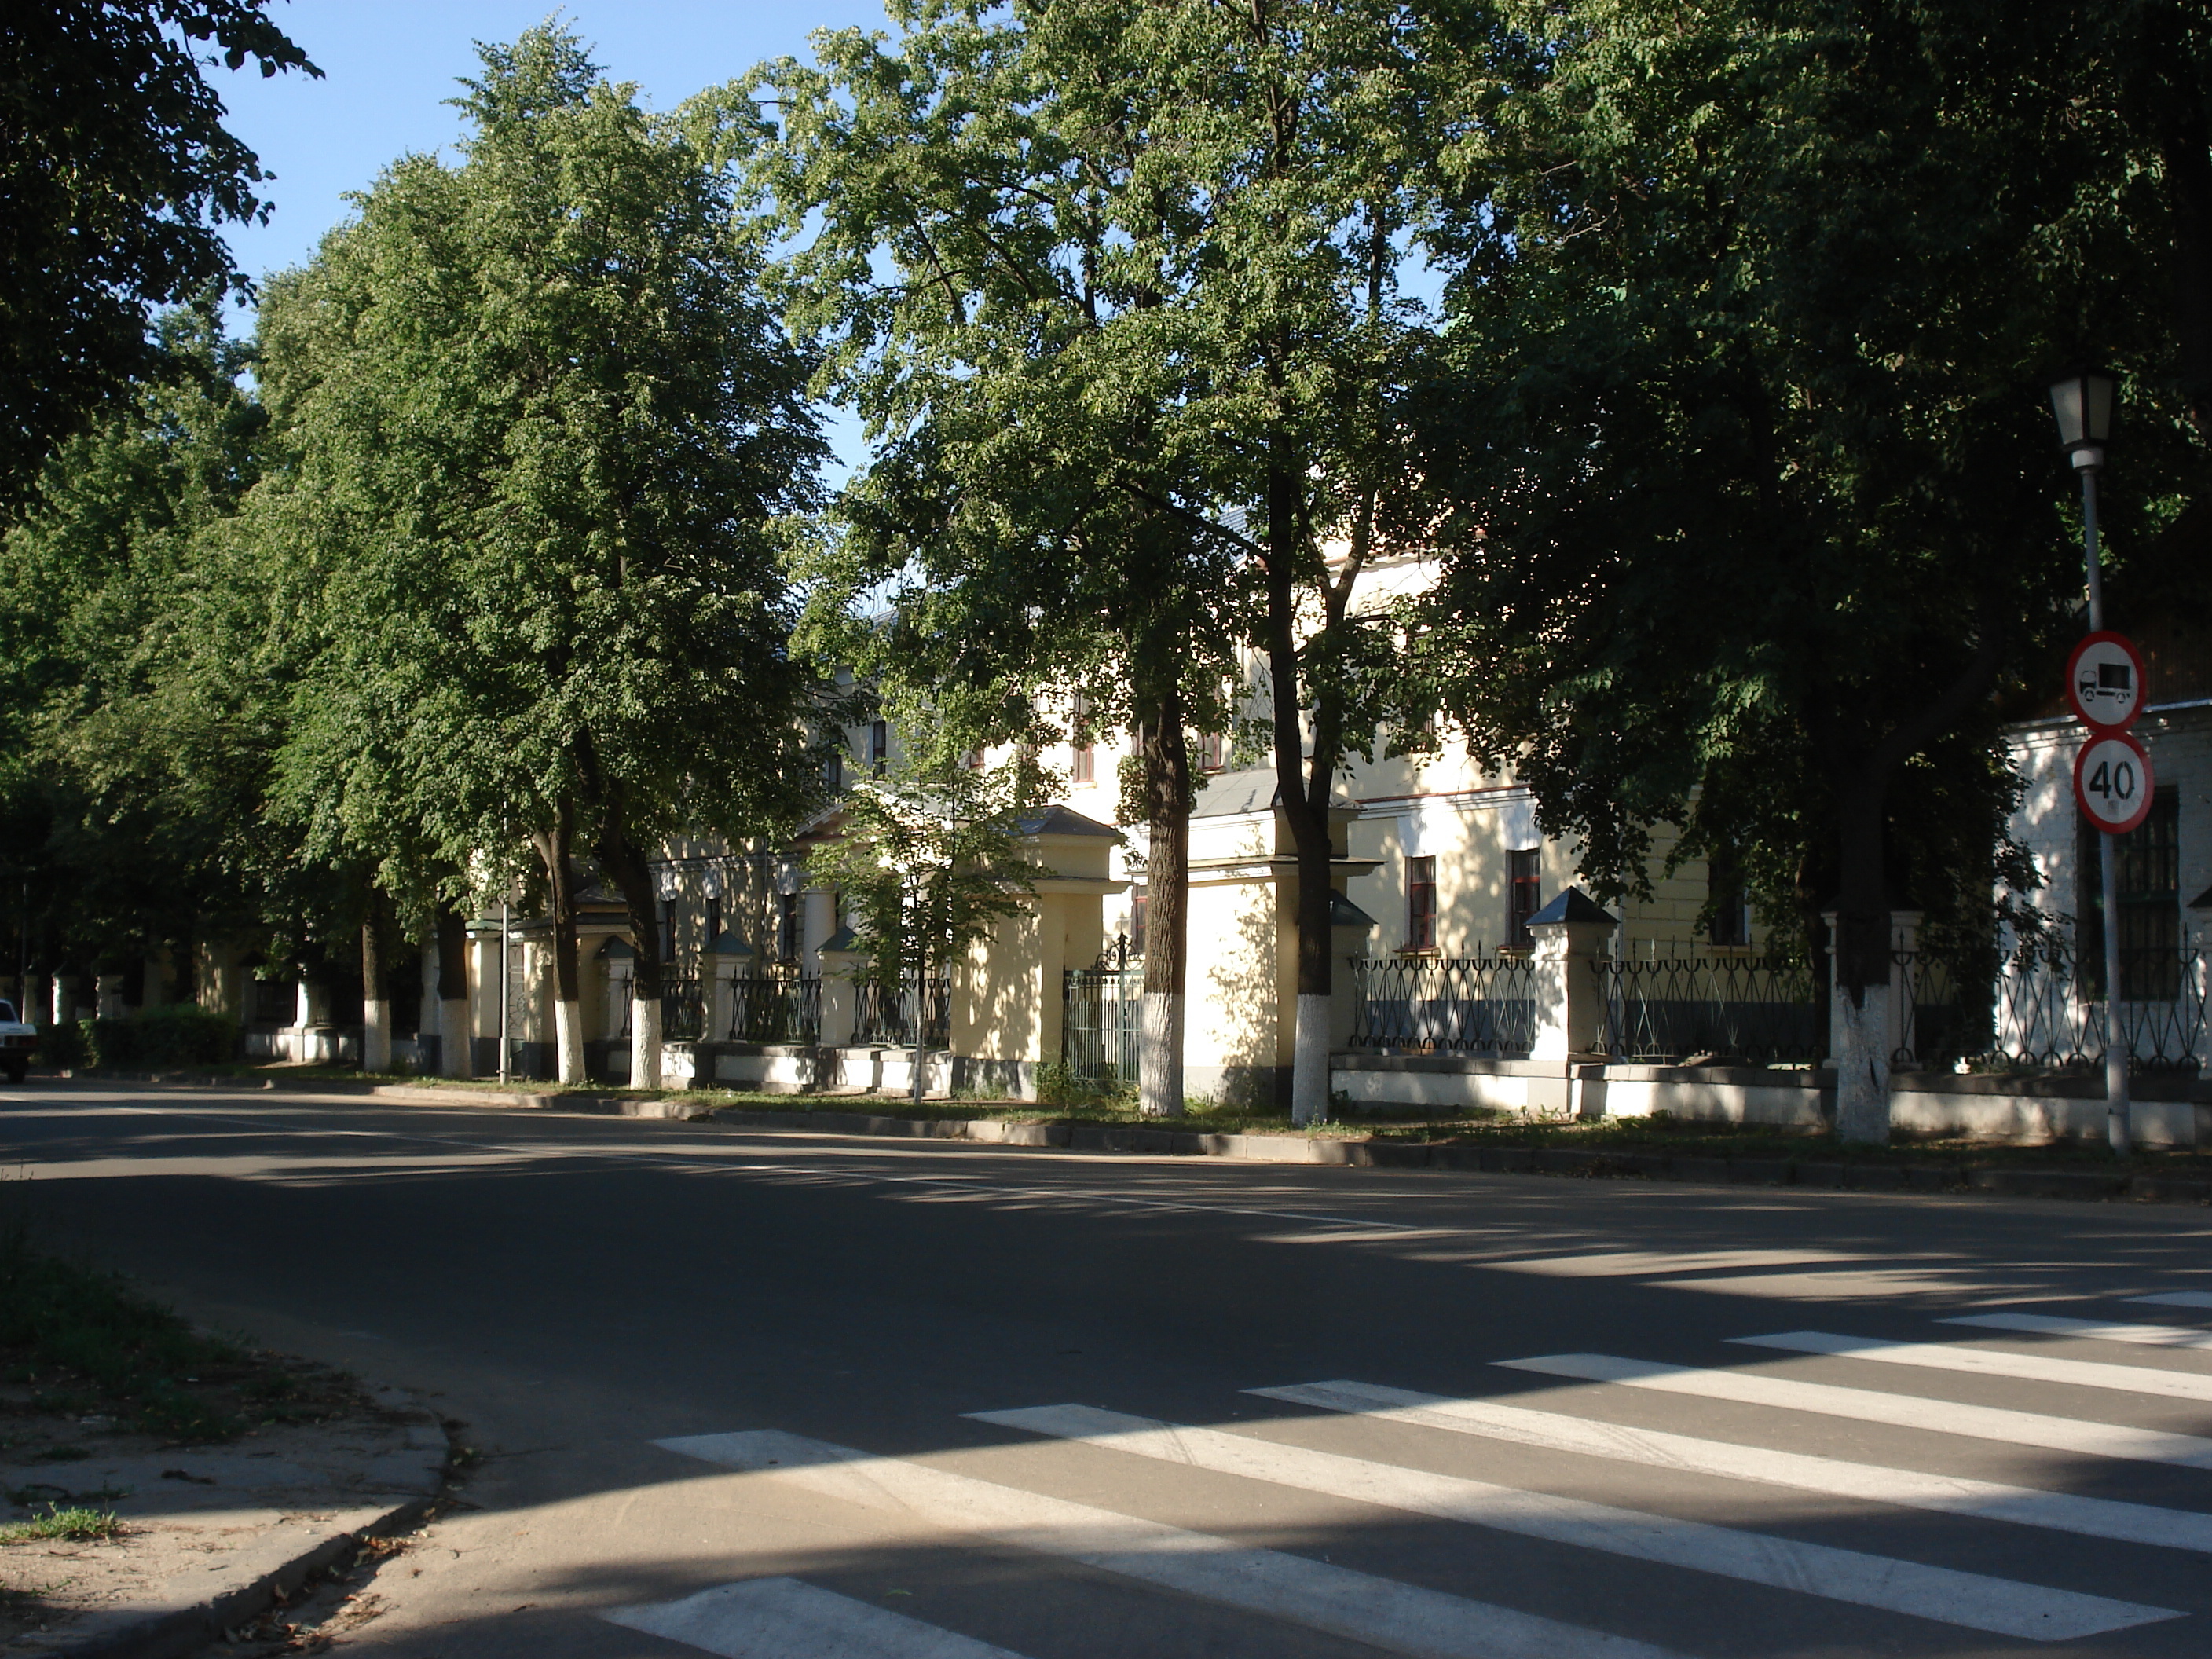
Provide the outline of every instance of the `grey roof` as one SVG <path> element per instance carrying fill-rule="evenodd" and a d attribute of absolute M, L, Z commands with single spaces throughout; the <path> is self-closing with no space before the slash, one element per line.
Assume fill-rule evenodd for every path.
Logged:
<path fill-rule="evenodd" d="M 1614 925 L 1618 920 L 1589 898 L 1577 887 L 1570 885 L 1529 918 L 1525 925 L 1531 928 L 1540 925 L 1565 922 Z"/>
<path fill-rule="evenodd" d="M 860 942 L 854 931 L 849 925 L 842 923 L 836 931 L 816 948 L 820 952 L 856 952 L 860 947 Z"/>
<path fill-rule="evenodd" d="M 1121 840 L 1121 831 L 1055 803 L 1024 815 L 1017 824 L 1024 836 L 1049 835 L 1101 836 Z"/>
<path fill-rule="evenodd" d="M 720 956 L 750 956 L 754 954 L 750 946 L 740 937 L 732 932 L 725 930 L 714 942 L 711 947 L 712 953 Z"/>
<path fill-rule="evenodd" d="M 1191 815 L 1195 818 L 1262 812 L 1273 809 L 1278 794 L 1276 774 L 1273 767 L 1221 772 L 1206 779 L 1195 795 Z"/>
<path fill-rule="evenodd" d="M 1279 798 L 1276 772 L 1272 765 L 1218 773 L 1206 779 L 1194 798 L 1193 818 L 1243 815 L 1272 811 Z M 1350 799 L 1332 791 L 1331 805 L 1333 809 L 1350 807 Z"/>

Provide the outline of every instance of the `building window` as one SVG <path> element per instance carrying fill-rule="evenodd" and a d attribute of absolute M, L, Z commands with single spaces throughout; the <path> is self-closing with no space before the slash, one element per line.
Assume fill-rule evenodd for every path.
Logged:
<path fill-rule="evenodd" d="M 1435 859 L 1431 856 L 1409 858 L 1407 862 L 1407 948 L 1417 951 L 1431 951 L 1436 948 L 1437 894 L 1435 875 Z"/>
<path fill-rule="evenodd" d="M 720 897 L 709 896 L 705 901 L 704 948 L 710 952 L 722 934 L 722 903 Z"/>
<path fill-rule="evenodd" d="M 678 922 L 677 907 L 673 900 L 657 901 L 659 924 L 659 953 L 663 965 L 672 964 L 676 957 Z"/>
<path fill-rule="evenodd" d="M 1540 849 L 1509 852 L 1509 892 L 1508 948 L 1528 949 L 1533 946 L 1533 937 L 1528 929 L 1528 921 L 1541 908 Z"/>
<path fill-rule="evenodd" d="M 1213 732 L 1201 735 L 1198 749 L 1198 769 L 1203 773 L 1215 773 L 1225 769 L 1227 760 L 1227 739 L 1224 733 Z"/>
<path fill-rule="evenodd" d="M 1146 939 L 1148 898 L 1146 887 L 1140 883 L 1132 886 L 1129 930 L 1129 948 L 1131 955 L 1140 957 L 1145 953 Z"/>
<path fill-rule="evenodd" d="M 1094 746 L 1087 743 L 1076 745 L 1073 750 L 1072 781 L 1079 785 L 1096 782 L 1096 753 Z"/>
<path fill-rule="evenodd" d="M 869 739 L 869 755 L 872 774 L 877 777 L 884 776 L 887 769 L 889 742 L 887 720 L 877 720 L 871 723 Z"/>
<path fill-rule="evenodd" d="M 1710 913 L 1710 942 L 1717 946 L 1747 946 L 1751 943 L 1748 908 L 1741 868 L 1731 852 L 1717 849 L 1708 857 L 1708 907 Z"/>
<path fill-rule="evenodd" d="M 834 750 L 826 757 L 824 766 L 824 777 L 827 787 L 832 792 L 842 791 L 845 782 L 845 757 L 842 750 Z"/>
<path fill-rule="evenodd" d="M 2154 790 L 2148 815 L 2136 830 L 2116 840 L 2122 1000 L 2163 1002 L 2174 1000 L 2181 992 L 2179 790 L 2170 786 Z M 2078 889 L 2076 973 L 2085 996 L 2100 999 L 2105 995 L 2104 926 L 2101 880 L 2102 835 L 2087 817 L 2077 817 Z"/>
<path fill-rule="evenodd" d="M 779 896 L 779 910 L 776 929 L 777 957 L 781 962 L 790 963 L 798 960 L 800 953 L 800 922 L 802 896 L 797 893 L 785 893 Z"/>

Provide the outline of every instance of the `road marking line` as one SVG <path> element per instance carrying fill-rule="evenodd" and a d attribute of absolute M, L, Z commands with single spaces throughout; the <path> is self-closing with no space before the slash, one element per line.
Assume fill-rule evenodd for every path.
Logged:
<path fill-rule="evenodd" d="M 1590 1353 L 1573 1353 L 1495 1362 L 1504 1367 L 1541 1374 L 1771 1407 L 2087 1455 L 2212 1469 L 2212 1439 L 2065 1418 L 1725 1370 L 1689 1368 Z"/>
<path fill-rule="evenodd" d="M 1823 1493 L 1874 1503 L 1996 1520 L 2083 1535 L 2212 1553 L 2212 1515 L 1852 1462 L 1627 1426 L 1488 1401 L 1438 1396 L 1354 1382 L 1333 1382 L 1245 1391 L 1324 1409 L 1556 1450 Z"/>
<path fill-rule="evenodd" d="M 2135 1304 L 2193 1308 L 2212 1308 L 2212 1291 L 2183 1291 L 2133 1297 L 2124 1299 Z"/>
<path fill-rule="evenodd" d="M 1946 1345 L 1882 1341 L 1817 1332 L 1801 1331 L 1732 1339 L 1736 1344 L 1962 1372 L 1973 1375 L 2049 1382 L 2212 1402 L 2212 1376 Z"/>
<path fill-rule="evenodd" d="M 1721 1249 L 1681 1252 L 1625 1251 L 1593 1251 L 1573 1255 L 1498 1259 L 1485 1264 L 1497 1270 L 1564 1277 L 1610 1277 L 1791 1266 L 1811 1263 L 1863 1261 L 1875 1259 L 1856 1251 L 1787 1248 L 1767 1249 Z"/>
<path fill-rule="evenodd" d="M 661 1440 L 664 1449 L 732 1468 L 759 1472 L 855 1504 L 1059 1557 L 1200 1599 L 1318 1629 L 1414 1659 L 1677 1659 L 1668 1650 L 1642 1642 L 1376 1577 L 1323 1563 L 951 1473 L 929 1465 L 881 1457 L 773 1430 Z"/>
<path fill-rule="evenodd" d="M 2109 1322 L 2022 1312 L 1999 1312 L 1941 1319 L 1939 1323 L 2184 1349 L 2212 1350 L 2212 1333 L 2196 1328 L 2163 1325 Z"/>
<path fill-rule="evenodd" d="M 1212 1429 L 1183 1427 L 1085 1407 L 1064 1406 L 972 1415 L 984 1421 L 1112 1449 L 1635 1559 L 1644 1559 L 2000 1634 L 2043 1640 L 2070 1639 L 2180 1616 L 2172 1610 L 2121 1601 L 1351 1457 Z"/>
<path fill-rule="evenodd" d="M 1018 1654 L 788 1577 L 769 1577 L 723 1585 L 674 1601 L 611 1609 L 599 1615 L 608 1622 L 684 1644 L 727 1659 L 1024 1659 Z"/>

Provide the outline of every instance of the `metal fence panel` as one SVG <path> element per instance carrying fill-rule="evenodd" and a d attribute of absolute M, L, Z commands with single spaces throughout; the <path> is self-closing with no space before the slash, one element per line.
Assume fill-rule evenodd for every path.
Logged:
<path fill-rule="evenodd" d="M 1913 980 L 1907 1029 L 1899 1042 L 1899 1061 L 1938 1068 L 1963 1063 L 1995 1069 L 2080 1067 L 2101 1065 L 2106 1051 L 2106 1004 L 2101 994 L 2101 963 L 2093 976 L 2081 974 L 2067 944 L 2053 941 L 2018 947 L 1999 962 L 1992 982 L 1923 953 L 1899 953 L 1899 968 Z M 2131 947 L 2122 951 L 2122 984 L 2152 994 L 2123 998 L 2118 1006 L 2132 1066 L 2143 1071 L 2200 1071 L 2212 1057 L 2207 1030 L 2208 966 L 2206 947 L 2199 942 L 2180 946 Z"/>
<path fill-rule="evenodd" d="M 875 982 L 863 981 L 855 986 L 855 1046 L 884 1046 L 910 1048 L 915 1045 L 915 990 L 911 981 L 891 991 Z M 939 1052 L 950 1047 L 950 981 L 941 979 L 929 981 L 923 990 L 924 1048 Z"/>
<path fill-rule="evenodd" d="M 1065 971 L 1064 988 L 1062 1061 L 1078 1076 L 1105 1083 L 1134 1084 L 1139 1080 L 1139 1030 L 1144 969 L 1140 966 Z"/>
<path fill-rule="evenodd" d="M 1534 1048 L 1536 1018 L 1534 966 L 1527 957 L 1500 956 L 1463 959 L 1394 958 L 1354 959 L 1351 964 L 1358 988 L 1351 1046 L 1376 1051 L 1449 1052 L 1524 1058 Z"/>
<path fill-rule="evenodd" d="M 1607 1009 L 1605 1050 L 1614 1060 L 1665 1065 L 1705 1055 L 1759 1063 L 1820 1060 L 1826 1053 L 1826 1018 L 1817 996 L 1818 985 L 1809 964 L 1779 957 L 1682 957 L 1599 960 L 1593 963 Z"/>
<path fill-rule="evenodd" d="M 766 1044 L 811 1045 L 818 1042 L 820 1033 L 820 976 L 735 976 L 731 980 L 732 1014 L 726 1041 Z"/>

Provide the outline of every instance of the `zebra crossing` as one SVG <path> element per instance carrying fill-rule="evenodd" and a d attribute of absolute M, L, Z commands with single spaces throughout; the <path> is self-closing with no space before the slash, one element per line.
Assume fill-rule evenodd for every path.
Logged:
<path fill-rule="evenodd" d="M 1876 1620 L 1867 1644 L 1982 1653 L 1988 1639 L 2079 1644 L 2163 1628 L 2179 1639 L 2140 1651 L 2203 1652 L 2201 1577 L 2154 1571 L 2160 1563 L 2212 1556 L 2212 1437 L 2106 1419 L 2188 1402 L 2212 1401 L 2212 1371 L 2186 1369 L 2212 1342 L 2203 1328 L 1999 1311 L 1935 1320 L 1962 1336 L 1919 1342 L 1800 1330 L 1729 1338 L 1775 1358 L 1714 1368 L 1584 1352 L 1505 1358 L 1498 1366 L 1569 1386 L 1501 1398 L 1435 1395 L 1361 1379 L 1258 1384 L 1243 1392 L 1301 1413 L 1186 1424 L 1078 1402 L 1018 1406 L 969 1413 L 1034 1457 L 1090 1457 L 1084 1500 L 1034 1488 L 1035 1461 L 986 1479 L 943 1456 L 889 1457 L 775 1429 L 751 1428 L 655 1442 L 686 1459 L 893 1520 L 957 1548 L 985 1545 L 1103 1574 L 1109 1581 L 1418 1659 L 1650 1659 L 1722 1651 L 1730 1595 L 1769 1594 Z M 1075 1631 L 1048 1649 L 1022 1651 L 787 1576 L 763 1576 L 601 1615 L 615 1625 L 728 1659 L 1054 1659 L 1121 1651 Z M 1471 1595 L 1328 1559 L 1324 1547 L 1243 1521 L 1219 1491 L 1243 1492 L 1273 1517 L 1316 1502 L 1339 1528 L 1347 1512 L 1442 1526 L 1450 1546 L 1476 1559 L 1506 1537 L 1573 1553 L 1592 1591 L 1565 1610 L 1537 1594 Z M 2151 1578 L 2096 1576 L 2105 1589 L 2162 1583 L 2158 1600 L 2093 1592 L 2077 1571 L 2063 1584 L 1922 1559 L 1944 1547 L 1882 1548 L 1884 1519 L 1898 1511 L 1935 1514 L 1939 1525 L 2130 1547 L 2108 1560 L 2152 1563 Z M 1636 1604 L 1607 1599 L 1607 1559 L 1670 1570 L 1713 1587 L 1711 1638 L 1639 1627 Z M 2048 1486 L 1941 1473 L 1915 1454 L 1930 1434 L 1984 1459 L 2028 1447 L 2084 1461 Z M 1671 1482 L 1709 1498 L 1715 1489 L 1817 1496 L 1826 1541 L 1758 1523 L 1770 1510 L 1745 1501 L 1722 1523 Z M 1159 1519 L 1156 1486 L 1101 1478 L 1122 1468 L 1153 1468 L 1152 1481 L 1214 1480 L 1205 1498 L 1228 1519 L 1217 1529 Z M 2077 1415 L 1946 1398 L 1944 1376 L 2007 1389 L 2079 1389 Z M 1891 1445 L 1854 1427 L 1847 1458 L 1801 1449 L 1825 1423 L 1912 1431 Z M 2050 1340 L 2164 1351 L 2149 1364 L 2026 1350 Z M 2112 1476 L 2160 1465 L 2162 1503 L 2109 1496 Z M 1574 1494 L 1607 1468 L 1646 1472 L 1614 1503 Z M 1589 1413 L 1607 1409 L 1681 1414 L 1663 1428 Z"/>

